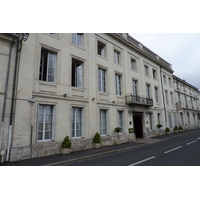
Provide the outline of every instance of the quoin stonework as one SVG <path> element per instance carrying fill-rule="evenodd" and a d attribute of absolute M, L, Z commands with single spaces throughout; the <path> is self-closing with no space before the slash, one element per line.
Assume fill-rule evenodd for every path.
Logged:
<path fill-rule="evenodd" d="M 159 135 L 165 134 L 165 128 L 168 127 L 172 133 L 175 126 L 185 129 L 199 128 L 200 113 L 199 90 L 194 86 L 174 75 L 172 65 L 126 33 L 103 34 L 91 33 L 46 33 L 30 34 L 0 34 L 0 143 L 1 161 L 13 161 L 50 155 L 61 154 L 61 142 L 67 135 L 72 141 L 72 151 L 93 148 L 92 139 L 97 131 L 101 134 L 103 146 L 133 141 L 139 138 L 148 138 Z M 115 132 L 115 127 L 121 127 L 120 133 Z M 159 124 L 163 125 L 160 129 L 156 126 Z"/>

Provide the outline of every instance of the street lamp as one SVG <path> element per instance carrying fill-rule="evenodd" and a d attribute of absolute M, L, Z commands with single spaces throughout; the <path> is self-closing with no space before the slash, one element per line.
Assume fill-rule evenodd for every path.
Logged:
<path fill-rule="evenodd" d="M 23 40 L 24 41 L 26 41 L 28 38 L 30 34 L 28 33 L 22 33 L 22 38 L 20 42 Z"/>

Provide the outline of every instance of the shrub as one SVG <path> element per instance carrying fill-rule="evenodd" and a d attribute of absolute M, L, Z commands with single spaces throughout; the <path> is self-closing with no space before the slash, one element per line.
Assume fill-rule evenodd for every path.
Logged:
<path fill-rule="evenodd" d="M 93 139 L 93 143 L 101 143 L 101 136 L 97 131 L 96 134 L 95 134 Z"/>
<path fill-rule="evenodd" d="M 63 141 L 62 144 L 62 148 L 71 148 L 71 142 L 69 138 L 69 136 L 66 136 Z"/>
<path fill-rule="evenodd" d="M 178 131 L 178 127 L 176 125 L 174 128 L 174 131 Z"/>
<path fill-rule="evenodd" d="M 157 126 L 159 129 L 163 126 L 161 124 L 157 124 Z"/>
<path fill-rule="evenodd" d="M 119 133 L 121 130 L 121 128 L 120 127 L 116 127 L 115 130 L 115 131 Z"/>
<path fill-rule="evenodd" d="M 167 127 L 166 126 L 165 132 L 170 132 L 170 129 Z"/>
<path fill-rule="evenodd" d="M 183 130 L 182 126 L 179 126 L 179 130 Z"/>

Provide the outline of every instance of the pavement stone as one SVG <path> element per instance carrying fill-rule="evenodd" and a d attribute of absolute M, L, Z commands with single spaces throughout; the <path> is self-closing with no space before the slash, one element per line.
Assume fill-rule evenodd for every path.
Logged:
<path fill-rule="evenodd" d="M 190 130 L 186 130 L 182 132 L 169 134 L 169 135 L 158 136 L 146 139 L 137 139 L 136 141 L 109 146 L 104 146 L 99 149 L 90 149 L 72 152 L 71 153 L 67 155 L 63 155 L 61 154 L 43 157 L 36 158 L 32 158 L 24 160 L 12 162 L 8 162 L 0 163 L 0 166 L 51 166 L 58 165 L 62 163 L 71 162 L 76 160 L 85 159 L 91 157 L 96 157 L 105 154 L 111 153 L 141 146 L 151 144 L 162 141 L 168 139 L 172 139 L 172 138 L 194 133 L 200 130 L 198 129 L 194 129 Z"/>

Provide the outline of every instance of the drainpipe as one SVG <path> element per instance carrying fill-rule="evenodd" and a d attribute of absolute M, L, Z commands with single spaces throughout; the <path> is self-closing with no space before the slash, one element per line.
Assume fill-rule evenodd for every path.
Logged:
<path fill-rule="evenodd" d="M 161 84 L 162 90 L 163 96 L 162 94 L 163 98 L 164 108 L 164 115 L 165 113 L 164 117 L 165 115 L 165 122 L 167 127 L 167 120 L 166 109 L 165 102 L 164 93 L 163 82 L 161 70 L 162 68 L 160 65 L 160 70 Z"/>
<path fill-rule="evenodd" d="M 17 70 L 18 63 L 19 51 L 20 35 L 21 34 L 16 34 L 18 35 L 17 40 L 16 54 L 15 61 L 14 75 L 13 80 L 13 86 L 12 91 L 11 104 L 10 119 L 9 128 L 8 143 L 7 152 L 6 161 L 9 161 L 10 154 L 11 142 L 12 133 L 13 127 L 13 111 L 14 107 L 15 93 L 16 86 Z M 21 51 L 21 48 L 20 49 Z"/>
<path fill-rule="evenodd" d="M 0 136 L 0 145 L 1 159 L 1 163 L 3 163 L 5 152 L 3 151 L 2 150 L 2 143 L 3 139 L 4 127 L 5 114 L 6 104 L 7 98 L 8 84 L 10 71 L 10 67 L 11 57 L 13 45 L 15 41 L 14 38 L 10 44 L 9 57 L 8 61 L 8 65 L 6 79 L 5 91 L 4 96 L 3 108 L 2 115 L 1 127 Z"/>

